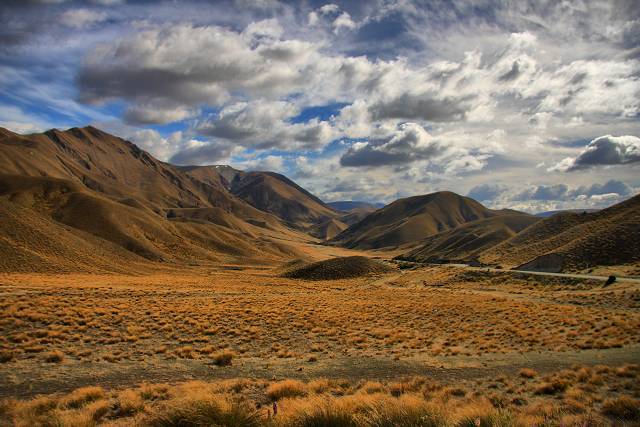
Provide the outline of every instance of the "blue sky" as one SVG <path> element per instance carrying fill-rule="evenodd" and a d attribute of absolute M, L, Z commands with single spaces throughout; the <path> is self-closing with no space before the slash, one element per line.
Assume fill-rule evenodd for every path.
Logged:
<path fill-rule="evenodd" d="M 162 160 L 183 164 L 230 164 L 239 168 L 280 171 L 327 201 L 342 200 L 392 201 L 396 198 L 446 189 L 470 195 L 493 207 L 512 207 L 529 211 L 606 206 L 636 194 L 640 188 L 640 15 L 634 1 L 498 1 L 492 0 L 297 2 L 261 1 L 7 0 L 0 7 L 0 126 L 23 133 L 91 124 L 135 142 Z"/>

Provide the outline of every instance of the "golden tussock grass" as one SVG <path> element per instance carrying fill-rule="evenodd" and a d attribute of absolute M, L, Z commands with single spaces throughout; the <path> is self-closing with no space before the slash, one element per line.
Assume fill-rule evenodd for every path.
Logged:
<path fill-rule="evenodd" d="M 355 383 L 344 380 L 318 379 L 305 383 L 293 380 L 286 380 L 268 384 L 261 380 L 235 379 L 210 383 L 194 381 L 171 386 L 164 384 L 144 384 L 137 388 L 117 391 L 107 391 L 98 387 L 85 387 L 64 395 L 41 396 L 27 401 L 11 400 L 0 401 L 0 414 L 14 426 L 91 426 L 95 425 L 153 427 L 186 426 L 243 426 L 286 427 L 315 426 L 392 427 L 396 426 L 441 427 L 549 426 L 572 425 L 604 426 L 624 422 L 633 424 L 640 421 L 637 399 L 623 394 L 600 405 L 581 404 L 582 396 L 574 391 L 571 399 L 536 400 L 525 404 L 500 404 L 467 388 L 463 393 L 449 393 L 453 387 L 435 383 L 425 378 L 414 377 L 391 384 L 371 382 Z M 393 387 L 405 390 L 400 395 L 392 394 Z M 572 371 L 562 371 L 559 375 L 570 377 Z M 271 404 L 274 399 L 277 403 L 276 415 Z M 534 399 L 531 389 L 528 399 Z"/>

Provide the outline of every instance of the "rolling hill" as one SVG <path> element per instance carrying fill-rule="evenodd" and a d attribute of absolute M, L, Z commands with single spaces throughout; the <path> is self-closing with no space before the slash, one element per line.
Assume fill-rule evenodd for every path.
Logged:
<path fill-rule="evenodd" d="M 601 265 L 620 265 L 640 261 L 640 194 L 632 198 L 611 207 L 592 213 L 560 213 L 544 219 L 527 228 L 515 236 L 486 251 L 478 257 L 482 263 L 498 265 L 509 268 L 555 272 L 562 271 L 577 271 Z"/>
<path fill-rule="evenodd" d="M 333 239 L 332 243 L 350 248 L 367 249 L 375 249 L 389 247 L 397 247 L 411 243 L 416 243 L 421 240 L 447 230 L 455 228 L 472 221 L 515 213 L 510 210 L 490 210 L 475 200 L 449 192 L 438 192 L 431 194 L 400 199 L 370 214 L 360 221 L 352 225 Z"/>
<path fill-rule="evenodd" d="M 418 247 L 397 258 L 401 259 L 420 262 L 474 262 L 480 254 L 492 247 L 514 236 L 524 229 L 541 220 L 533 215 L 515 213 L 485 218 L 467 223 L 460 226 L 437 234 L 420 241 Z"/>

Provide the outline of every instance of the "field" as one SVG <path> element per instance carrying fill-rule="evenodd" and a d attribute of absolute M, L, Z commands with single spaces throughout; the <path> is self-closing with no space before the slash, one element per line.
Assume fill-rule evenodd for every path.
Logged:
<path fill-rule="evenodd" d="M 605 288 L 600 281 L 519 275 L 441 266 L 401 270 L 345 280 L 306 280 L 282 278 L 283 267 L 230 267 L 223 269 L 164 270 L 150 276 L 5 274 L 0 277 L 0 392 L 0 417 L 19 425 L 34 425 L 53 418 L 63 425 L 115 424 L 179 425 L 160 422 L 179 406 L 190 413 L 238 411 L 261 425 L 333 425 L 337 424 L 299 424 L 301 418 L 322 414 L 348 417 L 352 425 L 397 425 L 375 423 L 373 419 L 419 413 L 436 423 L 415 425 L 450 425 L 471 417 L 472 426 L 479 419 L 486 425 L 581 423 L 639 422 L 640 374 L 640 286 L 626 281 Z M 267 418 L 273 400 L 280 402 L 280 414 Z"/>

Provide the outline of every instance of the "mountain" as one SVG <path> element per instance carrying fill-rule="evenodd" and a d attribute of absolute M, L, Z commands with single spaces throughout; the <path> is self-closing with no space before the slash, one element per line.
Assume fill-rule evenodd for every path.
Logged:
<path fill-rule="evenodd" d="M 479 260 L 484 263 L 498 265 L 509 268 L 546 271 L 577 271 L 600 265 L 619 265 L 640 262 L 640 194 L 632 198 L 611 207 L 592 213 L 560 213 L 544 219 L 527 228 L 515 236 L 481 254 Z"/>
<path fill-rule="evenodd" d="M 522 213 L 515 213 L 490 217 L 466 223 L 460 226 L 431 236 L 419 242 L 418 247 L 398 257 L 400 259 L 419 262 L 472 262 L 484 251 L 514 236 L 524 229 L 541 220 L 534 216 Z"/>
<path fill-rule="evenodd" d="M 385 205 L 381 203 L 373 203 L 358 201 L 337 201 L 335 202 L 328 202 L 327 205 L 336 210 L 346 212 L 351 211 L 355 209 L 362 209 L 362 208 L 374 210 L 379 209 Z"/>
<path fill-rule="evenodd" d="M 284 176 L 273 172 L 248 172 L 236 176 L 231 185 L 233 194 L 246 201 L 253 206 L 263 211 L 271 213 L 296 227 L 303 229 L 336 217 L 339 214 L 316 197 Z"/>
<path fill-rule="evenodd" d="M 343 231 L 349 226 L 340 220 L 335 218 L 326 221 L 315 226 L 310 229 L 309 233 L 313 236 L 323 240 L 329 240 L 336 236 Z"/>
<path fill-rule="evenodd" d="M 0 207 L 3 213 L 3 231 L 0 241 L 0 269 L 37 271 L 55 268 L 89 270 L 96 269 L 114 271 L 124 267 L 117 265 L 119 260 L 136 263 L 155 262 L 181 263 L 250 261 L 257 262 L 288 257 L 298 252 L 282 239 L 305 241 L 305 236 L 288 228 L 277 217 L 254 207 L 229 192 L 223 176 L 189 174 L 177 167 L 160 161 L 131 143 L 92 127 L 60 131 L 54 129 L 41 134 L 19 135 L 0 128 Z"/>
<path fill-rule="evenodd" d="M 596 212 L 599 210 L 597 209 L 570 209 L 566 210 L 559 210 L 540 212 L 535 214 L 535 216 L 543 218 L 547 218 L 560 213 L 591 213 Z"/>
<path fill-rule="evenodd" d="M 366 249 L 389 247 L 396 247 L 410 243 L 414 243 L 443 231 L 455 228 L 471 221 L 516 213 L 510 210 L 490 210 L 474 200 L 451 192 L 437 192 L 431 194 L 400 199 L 370 214 L 360 221 L 352 225 L 333 239 L 333 243 L 351 248 Z"/>
<path fill-rule="evenodd" d="M 190 167 L 179 167 L 189 175 L 201 179 L 215 179 L 210 177 L 217 176 L 220 180 L 220 184 L 224 186 L 235 196 L 262 211 L 270 213 L 284 221 L 290 226 L 301 230 L 308 231 L 338 217 L 339 213 L 327 205 L 321 200 L 283 175 L 272 172 L 245 172 L 226 166 L 188 166 Z"/>

